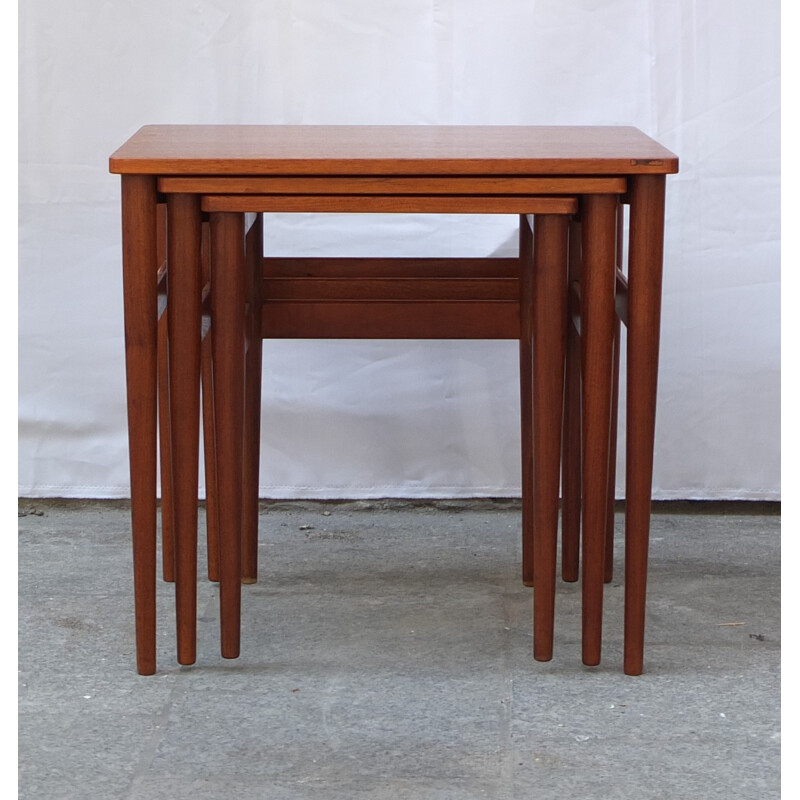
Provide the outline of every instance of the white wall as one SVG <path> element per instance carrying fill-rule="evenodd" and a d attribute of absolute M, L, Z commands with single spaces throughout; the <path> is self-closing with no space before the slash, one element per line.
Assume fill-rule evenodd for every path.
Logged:
<path fill-rule="evenodd" d="M 660 385 L 654 496 L 661 498 L 780 498 L 779 1 L 740 0 L 292 0 L 28 0 L 20 5 L 19 189 L 19 493 L 24 496 L 118 497 L 128 494 L 120 261 L 119 178 L 107 173 L 107 155 L 146 123 L 632 124 L 680 155 L 681 173 L 669 178 Z M 514 342 L 331 342 L 265 342 L 261 494 L 269 497 L 305 497 L 518 495 L 519 483 L 517 356 Z M 271 254 L 513 254 L 515 219 L 348 217 L 268 218 L 266 240 Z"/>

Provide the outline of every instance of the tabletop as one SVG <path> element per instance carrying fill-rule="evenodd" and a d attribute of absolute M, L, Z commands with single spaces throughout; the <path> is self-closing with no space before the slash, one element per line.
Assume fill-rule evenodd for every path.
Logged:
<path fill-rule="evenodd" d="M 547 175 L 624 175 L 677 173 L 678 157 L 636 128 L 624 126 L 423 126 L 148 125 L 141 128 L 109 158 L 110 173 L 124 174 L 171 175 Z"/>

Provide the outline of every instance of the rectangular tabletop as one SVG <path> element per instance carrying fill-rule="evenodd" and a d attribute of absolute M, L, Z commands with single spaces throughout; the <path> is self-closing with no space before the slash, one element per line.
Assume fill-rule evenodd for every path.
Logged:
<path fill-rule="evenodd" d="M 417 175 L 624 175 L 677 173 L 678 157 L 634 127 L 588 126 L 322 126 L 242 125 L 148 125 L 138 131 L 110 157 L 110 172 L 121 174 L 223 176 L 230 175 Z"/>

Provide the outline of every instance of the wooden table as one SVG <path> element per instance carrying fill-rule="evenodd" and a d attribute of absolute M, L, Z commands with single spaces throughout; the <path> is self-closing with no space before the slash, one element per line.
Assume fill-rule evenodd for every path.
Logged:
<path fill-rule="evenodd" d="M 641 673 L 660 315 L 665 176 L 677 171 L 677 157 L 633 127 L 510 127 L 160 126 L 144 126 L 110 157 L 110 172 L 122 175 L 122 240 L 138 670 L 142 675 L 155 672 L 156 486 L 157 367 L 159 264 L 168 262 L 169 406 L 179 663 L 195 662 L 199 393 L 203 282 L 203 220 L 210 215 L 229 242 L 243 230 L 233 221 L 245 212 L 509 213 L 521 215 L 520 252 L 513 303 L 500 313 L 501 298 L 469 294 L 466 307 L 455 297 L 438 297 L 434 312 L 417 302 L 418 337 L 520 338 L 522 390 L 523 487 L 523 579 L 534 586 L 534 656 L 543 661 L 551 657 L 561 423 L 561 404 L 531 401 L 525 383 L 552 391 L 559 372 L 562 383 L 567 300 L 566 228 L 557 219 L 571 213 L 570 261 L 580 260 L 580 321 L 582 357 L 582 493 L 584 664 L 599 664 L 613 386 L 615 303 L 622 304 L 627 329 L 626 621 L 624 671 Z M 240 555 L 227 531 L 221 549 L 222 655 L 239 655 L 238 632 L 224 622 L 238 617 Z M 361 330 L 348 330 L 345 306 L 332 313 L 333 329 L 345 336 L 399 336 L 409 325 L 386 326 L 378 315 Z M 629 206 L 628 277 L 618 270 L 620 202 Z M 265 335 L 292 335 L 292 313 Z M 472 269 L 464 260 L 454 260 L 449 276 Z M 424 258 L 403 274 L 421 280 Z M 302 330 L 315 328 L 313 313 Z M 159 211 L 167 206 L 166 231 Z M 535 219 L 550 220 L 534 231 Z M 537 358 L 530 362 L 535 339 Z"/>

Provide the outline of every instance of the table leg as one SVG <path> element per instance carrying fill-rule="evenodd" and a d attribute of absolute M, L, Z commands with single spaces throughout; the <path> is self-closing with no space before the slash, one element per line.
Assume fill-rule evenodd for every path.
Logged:
<path fill-rule="evenodd" d="M 616 461 L 617 451 L 618 413 L 619 381 L 620 341 L 621 324 L 618 318 L 614 322 L 612 368 L 612 389 L 608 465 L 605 535 L 604 552 L 604 583 L 610 583 L 613 578 L 615 504 Z"/>
<path fill-rule="evenodd" d="M 123 175 L 121 183 L 124 314 L 131 493 L 131 502 L 137 665 L 139 675 L 154 674 L 156 667 L 156 552 L 157 508 L 156 498 L 157 450 L 157 235 L 156 231 L 157 203 L 155 179 L 149 176 Z"/>
<path fill-rule="evenodd" d="M 202 414 L 203 422 L 205 480 L 206 488 L 206 530 L 207 552 L 207 569 L 208 581 L 219 582 L 219 539 L 218 526 L 219 512 L 217 499 L 216 450 L 216 439 L 214 427 L 213 372 L 212 341 L 213 332 L 204 337 L 201 347 Z"/>
<path fill-rule="evenodd" d="M 632 178 L 629 183 L 630 217 L 628 283 L 627 368 L 626 488 L 625 627 L 624 671 L 627 675 L 641 675 L 643 663 L 646 587 L 655 424 L 664 230 L 665 175 L 643 175 Z"/>
<path fill-rule="evenodd" d="M 177 641 L 178 663 L 186 665 L 196 661 L 197 588 L 197 540 L 200 395 L 201 291 L 200 280 L 201 272 L 200 251 L 201 221 L 199 197 L 189 194 L 168 195 L 168 301 L 170 409 L 171 413 L 173 488 Z"/>
<path fill-rule="evenodd" d="M 607 507 L 606 521 L 604 581 L 609 584 L 613 578 L 615 508 L 615 494 L 617 455 L 617 442 L 619 407 L 619 379 L 621 336 L 621 324 L 619 316 L 615 316 L 613 340 L 612 383 L 611 420 L 609 454 Z M 617 270 L 623 270 L 622 251 L 624 220 L 624 204 L 617 203 L 617 223 L 615 263 Z"/>
<path fill-rule="evenodd" d="M 569 225 L 569 251 L 568 298 L 565 369 L 564 404 L 562 444 L 562 579 L 567 582 L 575 582 L 579 579 L 581 499 L 581 353 L 579 294 L 572 289 L 580 286 L 581 276 L 581 226 L 579 220 L 573 218 Z"/>
<path fill-rule="evenodd" d="M 534 659 L 544 661 L 552 659 L 557 550 L 559 482 L 563 409 L 565 346 L 567 311 L 567 287 L 568 217 L 563 215 L 537 215 L 534 219 L 534 247 L 533 374 L 534 544 Z"/>
<path fill-rule="evenodd" d="M 166 290 L 167 274 L 161 275 L 161 266 L 165 266 L 167 261 L 166 216 L 166 204 L 162 202 L 157 206 L 157 249 L 159 269 L 158 302 L 158 366 L 158 448 L 160 463 L 161 529 L 162 553 L 162 574 L 164 582 L 174 582 L 174 536 L 172 528 L 173 516 L 172 497 L 171 434 L 169 402 L 168 332 L 166 306 Z"/>
<path fill-rule="evenodd" d="M 519 346 L 520 368 L 521 447 L 522 543 L 522 576 L 524 585 L 532 587 L 534 582 L 533 523 L 533 489 L 534 485 L 533 468 L 533 299 L 534 292 L 533 233 L 530 216 L 520 215 L 519 250 L 520 335 Z"/>
<path fill-rule="evenodd" d="M 172 500 L 171 418 L 169 408 L 170 396 L 169 389 L 168 334 L 166 313 L 158 320 L 158 405 L 159 445 L 161 484 L 161 528 L 162 550 L 162 567 L 163 581 L 174 582 L 174 533 L 172 527 L 174 518 Z"/>
<path fill-rule="evenodd" d="M 201 362 L 202 414 L 206 495 L 207 576 L 210 581 L 219 582 L 219 541 L 218 524 L 219 514 L 217 498 L 216 451 L 216 437 L 214 427 L 213 381 L 213 361 L 212 350 L 213 330 L 210 323 L 210 309 L 204 305 L 203 310 L 203 327 L 205 331 L 201 344 Z M 203 293 L 210 284 L 211 257 L 210 252 L 210 224 L 205 220 L 202 225 L 202 239 L 201 252 Z"/>
<path fill-rule="evenodd" d="M 244 463 L 242 537 L 242 583 L 255 583 L 257 579 L 259 480 L 261 401 L 262 356 L 261 313 L 261 289 L 263 270 L 263 217 L 259 213 L 247 233 L 246 246 L 246 294 L 247 298 L 246 333 L 247 346 L 245 372 Z"/>
<path fill-rule="evenodd" d="M 216 437 L 220 548 L 220 620 L 222 657 L 238 658 L 240 647 L 241 571 L 242 502 L 245 357 L 245 315 L 246 287 L 244 241 L 244 220 L 242 214 L 223 212 L 211 214 L 211 244 L 212 272 L 211 279 L 213 347 L 213 387 Z"/>
<path fill-rule="evenodd" d="M 583 197 L 581 210 L 583 266 L 581 335 L 583 370 L 583 482 L 582 603 L 583 607 L 582 648 L 584 665 L 597 665 L 600 661 L 601 649 L 609 452 L 612 384 L 613 333 L 615 316 L 615 252 L 617 197 L 613 195 L 588 195 Z"/>

